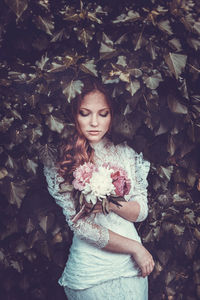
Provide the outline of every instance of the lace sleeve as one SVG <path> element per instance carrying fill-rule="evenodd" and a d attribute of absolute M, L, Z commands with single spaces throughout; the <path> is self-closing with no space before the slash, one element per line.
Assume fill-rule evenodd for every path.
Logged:
<path fill-rule="evenodd" d="M 66 220 L 69 226 L 76 236 L 77 236 L 81 239 L 86 241 L 91 244 L 99 248 L 102 248 L 106 246 L 109 240 L 109 233 L 107 229 L 94 223 L 94 219 L 95 215 L 91 214 L 90 216 L 84 217 L 80 219 L 75 223 L 72 222 L 72 218 L 76 213 L 75 207 L 75 203 L 71 192 L 60 193 L 59 183 L 63 181 L 63 180 L 59 175 L 55 167 L 48 168 L 50 167 L 44 167 L 44 174 L 46 178 L 48 186 L 48 190 L 51 195 L 55 200 L 58 205 L 62 207 Z"/>
<path fill-rule="evenodd" d="M 128 166 L 130 171 L 131 181 L 132 181 L 131 188 L 129 196 L 129 200 L 132 201 L 136 201 L 139 203 L 140 207 L 140 212 L 136 222 L 140 222 L 142 221 L 147 217 L 148 213 L 147 194 L 147 190 L 148 184 L 147 177 L 150 167 L 150 163 L 147 161 L 143 159 L 143 157 L 142 153 L 138 154 L 132 149 L 131 148 L 127 146 L 126 157 L 128 161 Z"/>

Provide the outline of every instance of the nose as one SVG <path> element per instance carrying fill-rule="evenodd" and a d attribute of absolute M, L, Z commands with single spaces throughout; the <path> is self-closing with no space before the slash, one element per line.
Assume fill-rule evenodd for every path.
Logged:
<path fill-rule="evenodd" d="M 96 114 L 92 114 L 90 124 L 92 125 L 90 126 L 95 126 L 95 128 L 98 124 L 98 116 L 97 118 Z"/>

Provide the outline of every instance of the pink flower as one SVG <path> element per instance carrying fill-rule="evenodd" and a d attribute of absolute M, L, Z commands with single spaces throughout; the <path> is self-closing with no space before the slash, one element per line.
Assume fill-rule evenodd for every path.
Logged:
<path fill-rule="evenodd" d="M 84 164 L 79 166 L 73 173 L 74 179 L 72 183 L 75 189 L 77 189 L 81 191 L 85 188 L 86 184 L 89 183 L 93 173 L 96 169 L 95 165 L 93 163 L 87 162 L 89 163 L 84 163 Z"/>
<path fill-rule="evenodd" d="M 131 184 L 130 179 L 129 181 L 128 176 L 125 170 L 121 168 L 116 166 L 112 166 L 107 164 L 106 166 L 113 170 L 113 172 L 111 175 L 112 181 L 113 179 L 113 184 L 115 187 L 115 192 L 117 196 L 121 196 L 122 197 L 130 192 Z"/>
<path fill-rule="evenodd" d="M 122 172 L 121 172 L 118 170 L 111 174 L 111 178 L 113 179 L 113 184 L 115 187 L 115 192 L 117 196 L 123 196 L 128 194 L 130 190 L 131 185 L 130 181 L 127 177 L 124 171 Z"/>

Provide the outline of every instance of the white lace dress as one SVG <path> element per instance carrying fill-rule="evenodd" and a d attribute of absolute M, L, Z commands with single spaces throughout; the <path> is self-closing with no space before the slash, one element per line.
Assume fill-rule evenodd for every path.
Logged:
<path fill-rule="evenodd" d="M 56 168 L 44 167 L 44 173 L 47 180 L 49 193 L 55 198 L 56 203 L 62 207 L 67 222 L 74 233 L 72 245 L 70 249 L 70 254 L 64 272 L 59 280 L 59 284 L 65 287 L 65 291 L 69 300 L 77 299 L 86 300 L 103 300 L 115 299 L 122 300 L 144 300 L 148 299 L 148 295 L 147 279 L 139 276 L 139 271 L 131 255 L 114 253 L 103 250 L 109 240 L 109 234 L 108 229 L 121 235 L 135 240 L 140 241 L 140 239 L 133 223 L 123 218 L 112 212 L 107 215 L 101 213 L 93 214 L 78 220 L 75 224 L 71 220 L 75 213 L 75 203 L 71 192 L 60 193 L 59 183 L 64 180 L 59 176 Z M 140 213 L 137 220 L 138 222 L 143 221 L 146 217 L 148 212 L 147 199 L 147 176 L 149 171 L 150 163 L 144 160 L 142 154 L 138 154 L 125 143 L 116 146 L 104 137 L 99 143 L 94 146 L 95 154 L 95 164 L 100 165 L 106 162 L 124 168 L 128 174 L 131 181 L 131 189 L 129 195 L 125 196 L 127 201 L 137 201 L 140 205 Z"/>

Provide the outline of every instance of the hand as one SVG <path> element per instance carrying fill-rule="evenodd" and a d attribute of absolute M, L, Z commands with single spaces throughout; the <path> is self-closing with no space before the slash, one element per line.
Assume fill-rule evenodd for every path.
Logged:
<path fill-rule="evenodd" d="M 101 212 L 102 214 L 102 202 L 100 201 L 96 201 L 98 202 L 94 205 L 91 203 L 89 203 L 85 201 L 84 204 L 84 210 L 86 214 L 95 213 L 99 213 Z"/>
<path fill-rule="evenodd" d="M 153 270 L 155 264 L 152 256 L 149 252 L 142 244 L 138 243 L 138 247 L 137 248 L 134 252 L 133 257 L 139 267 L 140 268 L 142 277 L 145 277 L 149 275 Z"/>

